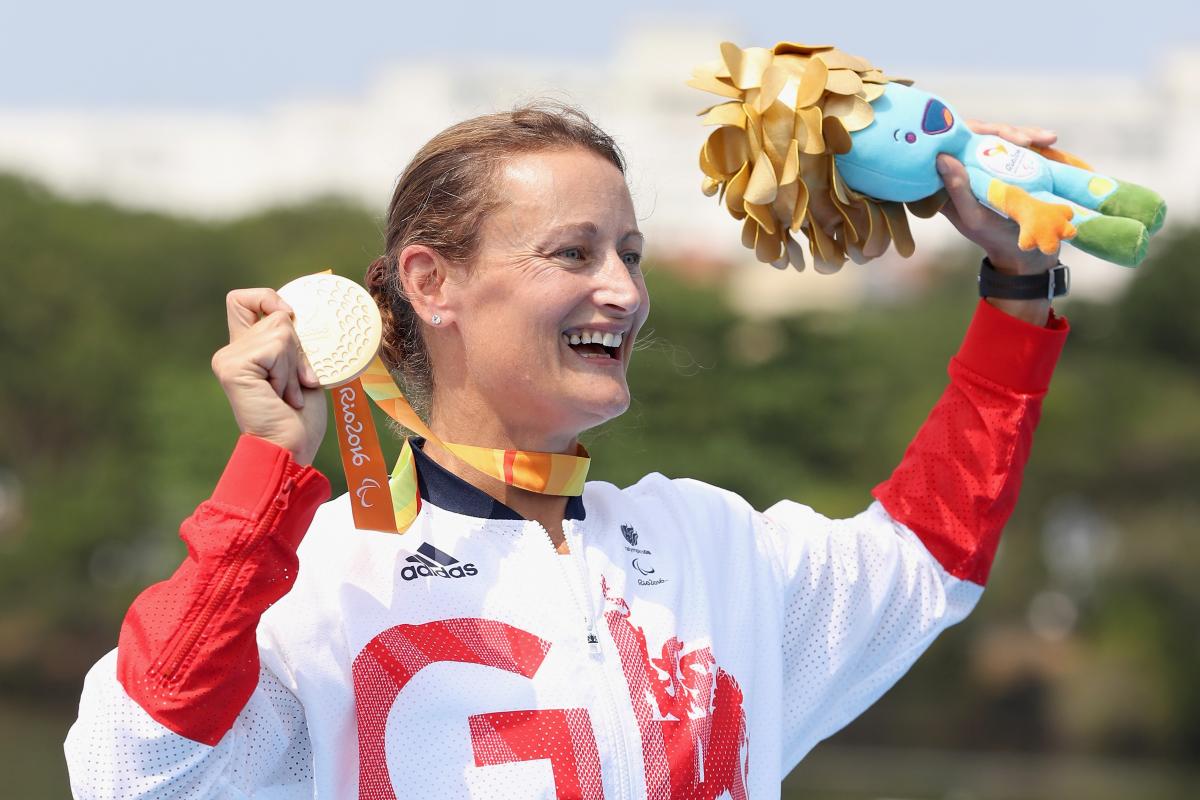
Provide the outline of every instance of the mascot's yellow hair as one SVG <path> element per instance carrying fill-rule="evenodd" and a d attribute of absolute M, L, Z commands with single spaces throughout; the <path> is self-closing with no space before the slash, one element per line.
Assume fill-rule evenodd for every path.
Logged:
<path fill-rule="evenodd" d="M 761 261 L 782 268 L 805 269 L 804 253 L 791 232 L 805 233 L 817 272 L 837 272 L 848 257 L 861 264 L 884 253 L 893 241 L 899 254 L 908 258 L 914 248 L 903 203 L 879 201 L 848 189 L 838 173 L 834 156 L 851 150 L 850 133 L 866 127 L 874 118 L 871 102 L 883 94 L 889 81 L 910 85 L 912 81 L 887 76 L 868 62 L 829 46 L 780 42 L 772 48 L 740 48 L 729 41 L 721 44 L 722 60 L 695 69 L 689 85 L 730 99 L 700 112 L 705 124 L 720 126 L 707 139 L 699 152 L 705 195 L 720 194 L 732 217 L 743 221 L 742 241 Z M 943 191 L 908 207 L 916 216 L 932 216 L 946 199 Z"/>

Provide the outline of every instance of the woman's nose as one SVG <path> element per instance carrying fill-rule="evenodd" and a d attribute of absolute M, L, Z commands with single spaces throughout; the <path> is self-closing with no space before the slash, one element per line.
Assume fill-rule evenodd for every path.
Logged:
<path fill-rule="evenodd" d="M 620 313 L 632 315 L 639 309 L 642 302 L 642 294 L 639 282 L 620 253 L 614 252 L 608 254 L 598 276 L 600 283 L 597 299 L 604 305 Z"/>

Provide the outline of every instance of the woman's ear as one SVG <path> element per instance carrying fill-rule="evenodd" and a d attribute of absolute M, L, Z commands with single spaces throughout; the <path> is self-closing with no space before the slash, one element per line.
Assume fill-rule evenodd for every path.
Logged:
<path fill-rule="evenodd" d="M 400 282 L 405 294 L 418 316 L 426 323 L 432 325 L 443 325 L 452 318 L 452 312 L 447 309 L 446 283 L 448 264 L 438 252 L 425 245 L 414 244 L 404 248 L 397 257 Z"/>

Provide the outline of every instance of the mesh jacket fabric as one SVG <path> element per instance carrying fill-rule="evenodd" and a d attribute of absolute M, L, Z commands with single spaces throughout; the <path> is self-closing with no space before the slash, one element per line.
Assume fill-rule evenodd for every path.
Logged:
<path fill-rule="evenodd" d="M 792 500 L 759 512 L 734 494 L 693 480 L 650 475 L 628 488 L 590 481 L 582 499 L 586 514 L 563 521 L 572 555 L 559 556 L 538 524 L 432 497 L 404 536 L 354 530 L 346 496 L 319 506 L 323 480 L 258 442 L 240 442 L 216 495 L 185 524 L 193 562 L 134 601 L 117 650 L 92 669 L 65 749 L 77 797 L 657 797 L 778 797 L 780 779 L 812 746 L 849 722 L 897 680 L 940 631 L 964 617 L 978 599 L 1001 528 L 1012 509 L 1042 398 L 1067 330 L 1064 319 L 1036 329 L 982 304 L 949 371 L 951 382 L 891 478 L 875 489 L 876 502 L 851 520 L 831 520 Z"/>

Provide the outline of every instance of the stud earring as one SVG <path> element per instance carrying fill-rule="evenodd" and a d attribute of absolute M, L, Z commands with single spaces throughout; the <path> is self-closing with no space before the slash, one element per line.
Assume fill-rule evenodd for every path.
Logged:
<path fill-rule="evenodd" d="M 442 321 L 440 316 L 437 314 L 433 314 L 431 318 L 431 323 L 434 325 L 439 325 Z"/>

